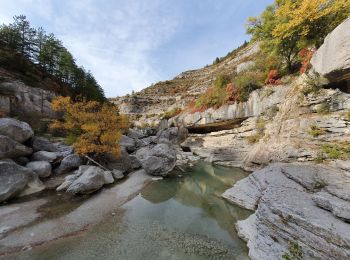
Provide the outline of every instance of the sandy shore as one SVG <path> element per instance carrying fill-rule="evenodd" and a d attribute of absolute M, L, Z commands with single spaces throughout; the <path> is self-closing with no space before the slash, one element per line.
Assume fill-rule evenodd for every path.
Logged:
<path fill-rule="evenodd" d="M 52 198 L 42 198 L 21 202 L 11 204 L 0 207 L 0 256 L 5 256 L 9 254 L 34 247 L 55 240 L 80 234 L 94 225 L 102 221 L 105 217 L 109 216 L 120 207 L 139 193 L 141 189 L 151 181 L 151 177 L 144 174 L 143 171 L 131 173 L 126 180 L 109 188 L 105 188 L 96 194 L 87 199 L 75 208 L 68 210 L 67 214 L 60 214 L 57 217 L 53 216 L 46 218 L 44 214 L 39 209 L 49 203 Z"/>

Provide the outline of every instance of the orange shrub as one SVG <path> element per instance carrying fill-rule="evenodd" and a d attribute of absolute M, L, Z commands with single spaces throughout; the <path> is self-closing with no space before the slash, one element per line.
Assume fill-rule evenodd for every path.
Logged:
<path fill-rule="evenodd" d="M 310 49 L 306 48 L 303 48 L 298 54 L 298 55 L 301 60 L 301 65 L 302 65 L 300 69 L 300 73 L 304 73 L 308 71 L 309 70 L 311 66 L 310 62 L 313 55 L 315 51 L 315 48 Z"/>
<path fill-rule="evenodd" d="M 270 84 L 275 85 L 280 84 L 279 74 L 277 70 L 270 70 L 268 74 L 266 81 L 265 79 L 265 84 Z"/>

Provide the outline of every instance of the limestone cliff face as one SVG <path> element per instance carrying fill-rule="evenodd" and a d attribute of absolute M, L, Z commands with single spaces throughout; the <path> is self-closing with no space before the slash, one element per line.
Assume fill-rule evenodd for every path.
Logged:
<path fill-rule="evenodd" d="M 159 123 L 161 114 L 174 108 L 184 108 L 190 102 L 195 99 L 213 85 L 216 77 L 221 74 L 232 75 L 243 69 L 251 63 L 259 49 L 259 43 L 254 43 L 238 50 L 222 59 L 219 63 L 215 64 L 196 70 L 187 71 L 182 73 L 171 80 L 157 83 L 135 94 L 122 97 L 112 98 L 111 101 L 118 105 L 123 113 L 136 116 L 135 124 L 140 125 L 144 123 Z"/>

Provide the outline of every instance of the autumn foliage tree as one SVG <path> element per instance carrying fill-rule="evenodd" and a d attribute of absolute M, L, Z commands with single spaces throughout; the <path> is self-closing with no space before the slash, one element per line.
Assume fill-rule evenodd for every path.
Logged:
<path fill-rule="evenodd" d="M 250 17 L 248 21 L 247 32 L 252 35 L 253 40 L 261 41 L 263 49 L 266 53 L 275 53 L 285 64 L 288 72 L 293 72 L 295 65 L 298 61 L 298 54 L 301 49 L 309 46 L 313 46 L 317 47 L 321 45 L 326 35 L 330 32 L 345 19 L 350 16 L 350 0 L 275 0 L 275 3 L 267 7 L 265 11 L 258 17 Z"/>
<path fill-rule="evenodd" d="M 94 101 L 85 101 L 85 100 L 73 102 L 69 97 L 59 97 L 52 101 L 52 108 L 56 111 L 63 112 L 64 114 L 63 120 L 56 120 L 50 125 L 51 129 L 59 129 L 63 130 L 68 134 L 67 139 L 73 146 L 76 152 L 79 154 L 92 156 L 97 159 L 102 158 L 105 153 L 111 153 L 116 156 L 119 156 L 120 150 L 119 142 L 123 131 L 128 130 L 128 121 L 126 117 L 120 114 L 118 108 L 114 105 L 107 103 L 102 103 Z"/>

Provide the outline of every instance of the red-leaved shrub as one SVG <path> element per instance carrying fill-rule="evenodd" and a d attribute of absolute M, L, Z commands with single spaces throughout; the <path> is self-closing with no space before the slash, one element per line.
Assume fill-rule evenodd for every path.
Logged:
<path fill-rule="evenodd" d="M 268 74 L 267 79 L 265 81 L 266 84 L 270 84 L 275 85 L 280 84 L 280 82 L 279 75 L 277 70 L 270 70 Z"/>
<path fill-rule="evenodd" d="M 309 48 L 303 48 L 298 54 L 298 55 L 301 60 L 301 65 L 302 65 L 300 69 L 300 73 L 302 73 L 302 74 L 306 72 L 310 69 L 311 66 L 310 61 L 313 55 L 316 50 L 315 48 L 307 49 Z"/>

